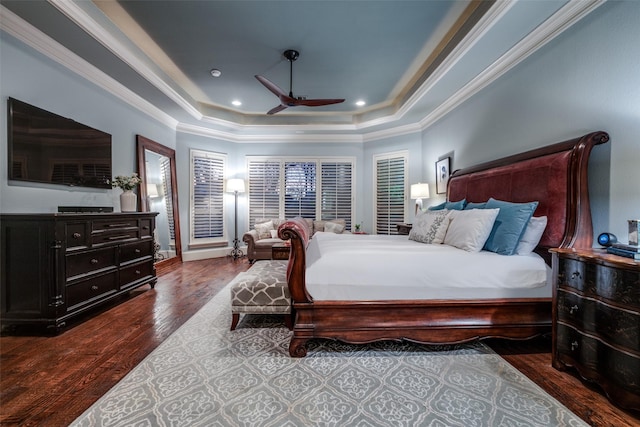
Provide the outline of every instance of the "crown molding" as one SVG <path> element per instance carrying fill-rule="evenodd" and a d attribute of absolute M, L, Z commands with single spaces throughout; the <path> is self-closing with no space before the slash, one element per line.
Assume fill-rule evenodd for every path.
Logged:
<path fill-rule="evenodd" d="M 55 0 L 47 0 L 56 8 L 112 53 L 119 58 L 168 97 L 175 102 L 190 115 L 198 120 L 204 117 L 198 109 L 197 109 L 167 83 L 144 62 L 140 59 L 140 55 L 132 52 L 130 48 L 121 42 L 111 34 L 99 23 L 92 18 L 73 1 Z"/>
<path fill-rule="evenodd" d="M 0 21 L 0 29 L 11 35 L 40 53 L 121 100 L 174 130 L 178 124 L 178 121 L 128 89 L 120 83 L 86 61 L 57 42 L 38 30 L 6 8 L 0 4 L 0 13 L 3 17 Z"/>
<path fill-rule="evenodd" d="M 454 94 L 416 123 L 394 126 L 381 130 L 366 132 L 371 127 L 387 125 L 402 118 L 468 51 L 513 5 L 513 1 L 498 2 L 454 51 L 399 111 L 391 115 L 355 124 L 259 125 L 247 125 L 203 115 L 163 81 L 141 61 L 132 57 L 130 51 L 74 3 L 60 0 L 48 0 L 55 6 L 116 55 L 132 67 L 162 91 L 195 118 L 218 128 L 229 129 L 233 132 L 181 123 L 61 45 L 1 5 L 0 10 L 3 18 L 0 22 L 0 28 L 51 59 L 158 121 L 178 131 L 240 143 L 275 142 L 348 142 L 361 143 L 400 136 L 423 131 L 503 75 L 602 4 L 607 0 L 571 0 L 563 7 L 502 56 Z M 336 132 L 308 134 L 303 132 Z"/>
<path fill-rule="evenodd" d="M 429 127 L 477 93 L 492 83 L 521 62 L 604 3 L 607 0 L 571 0 L 566 5 L 549 18 L 502 56 L 430 113 L 420 121 L 420 126 L 424 129 Z"/>

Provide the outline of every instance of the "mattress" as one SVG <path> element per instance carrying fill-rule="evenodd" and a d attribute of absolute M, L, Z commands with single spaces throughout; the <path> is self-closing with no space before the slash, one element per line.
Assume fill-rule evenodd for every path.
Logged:
<path fill-rule="evenodd" d="M 306 255 L 306 288 L 314 300 L 396 300 L 534 298 L 550 298 L 552 294 L 551 271 L 542 258 L 537 254 L 505 256 L 486 251 L 472 253 L 443 244 L 426 244 L 409 240 L 407 236 L 339 234 L 319 232 L 309 242 Z"/>

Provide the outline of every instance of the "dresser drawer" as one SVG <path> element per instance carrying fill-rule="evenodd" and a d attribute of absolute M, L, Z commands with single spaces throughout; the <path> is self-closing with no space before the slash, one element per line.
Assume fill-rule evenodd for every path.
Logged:
<path fill-rule="evenodd" d="M 138 229 L 138 220 L 134 218 L 122 219 L 120 218 L 116 220 L 98 220 L 92 221 L 92 232 L 96 232 L 116 230 L 124 230 L 133 228 Z"/>
<path fill-rule="evenodd" d="M 81 249 L 87 247 L 90 241 L 90 232 L 88 228 L 89 222 L 80 222 L 76 223 L 65 223 L 65 241 L 67 250 Z"/>
<path fill-rule="evenodd" d="M 110 294 L 115 294 L 117 291 L 116 281 L 117 271 L 111 273 L 100 275 L 76 283 L 66 287 L 66 297 L 67 311 L 72 311 L 76 310 L 84 305 L 88 305 L 96 301 L 102 300 Z"/>
<path fill-rule="evenodd" d="M 92 234 L 92 246 L 102 246 L 108 244 L 116 244 L 134 240 L 137 240 L 139 237 L 139 228 L 127 230 L 111 230 L 108 232 L 96 233 Z"/>
<path fill-rule="evenodd" d="M 139 281 L 148 279 L 154 275 L 154 269 L 153 260 L 143 262 L 120 269 L 120 290 L 135 286 Z"/>
<path fill-rule="evenodd" d="M 582 376 L 591 380 L 600 380 L 602 376 L 606 375 L 608 381 L 623 389 L 640 396 L 640 355 L 619 350 L 591 336 L 584 334 L 570 326 L 559 322 L 557 326 L 557 340 L 556 357 L 565 364 L 578 366 Z"/>
<path fill-rule="evenodd" d="M 558 287 L 571 288 L 577 290 L 589 297 L 599 297 L 620 303 L 640 307 L 640 272 L 611 267 L 604 265 L 593 264 L 571 259 L 561 259 L 558 278 Z"/>
<path fill-rule="evenodd" d="M 77 280 L 83 276 L 105 269 L 112 268 L 116 269 L 116 248 L 104 248 L 87 252 L 83 252 L 72 254 L 66 256 L 66 271 L 67 281 L 69 282 Z"/>
<path fill-rule="evenodd" d="M 153 234 L 153 230 L 154 228 L 152 222 L 154 221 L 151 219 L 141 219 L 140 222 L 140 237 L 142 238 L 147 237 L 151 237 Z"/>
<path fill-rule="evenodd" d="M 633 311 L 625 310 L 595 299 L 585 298 L 559 288 L 557 298 L 558 321 L 573 325 L 578 329 L 597 336 L 615 345 L 640 353 L 640 313 Z"/>
<path fill-rule="evenodd" d="M 145 241 L 121 245 L 120 248 L 120 265 L 126 264 L 136 260 L 146 257 L 151 257 L 153 254 L 153 240 L 148 239 Z"/>

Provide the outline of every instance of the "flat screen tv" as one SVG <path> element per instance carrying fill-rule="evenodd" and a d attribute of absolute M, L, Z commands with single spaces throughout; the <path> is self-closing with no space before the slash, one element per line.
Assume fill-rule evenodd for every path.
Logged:
<path fill-rule="evenodd" d="M 15 99 L 8 98 L 8 142 L 9 180 L 55 184 L 69 186 L 100 188 L 111 188 L 112 164 L 111 151 L 112 139 L 111 135 Z"/>

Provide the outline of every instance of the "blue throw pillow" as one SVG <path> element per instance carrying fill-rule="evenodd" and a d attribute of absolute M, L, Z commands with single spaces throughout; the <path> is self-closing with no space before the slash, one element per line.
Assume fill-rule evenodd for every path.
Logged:
<path fill-rule="evenodd" d="M 428 210 L 434 211 L 438 210 L 442 210 L 445 209 L 445 206 L 447 202 L 443 202 L 440 204 L 428 207 Z"/>
<path fill-rule="evenodd" d="M 486 205 L 486 202 L 477 203 L 473 202 L 468 202 L 470 203 L 467 203 L 464 209 L 464 210 L 477 209 L 485 209 Z"/>
<path fill-rule="evenodd" d="M 463 210 L 466 204 L 466 199 L 462 199 L 462 200 L 455 202 L 444 202 L 440 204 L 432 206 L 429 207 L 428 210 L 441 210 L 445 209 L 450 210 Z"/>
<path fill-rule="evenodd" d="M 462 199 L 462 200 L 454 202 L 446 202 L 445 207 L 445 209 L 452 210 L 463 210 L 466 204 L 466 199 Z"/>
<path fill-rule="evenodd" d="M 487 209 L 499 208 L 500 210 L 488 239 L 485 244 L 483 249 L 505 255 L 513 255 L 517 247 L 519 241 L 530 219 L 538 205 L 538 201 L 527 203 L 515 203 L 496 200 L 491 197 L 484 207 Z"/>

